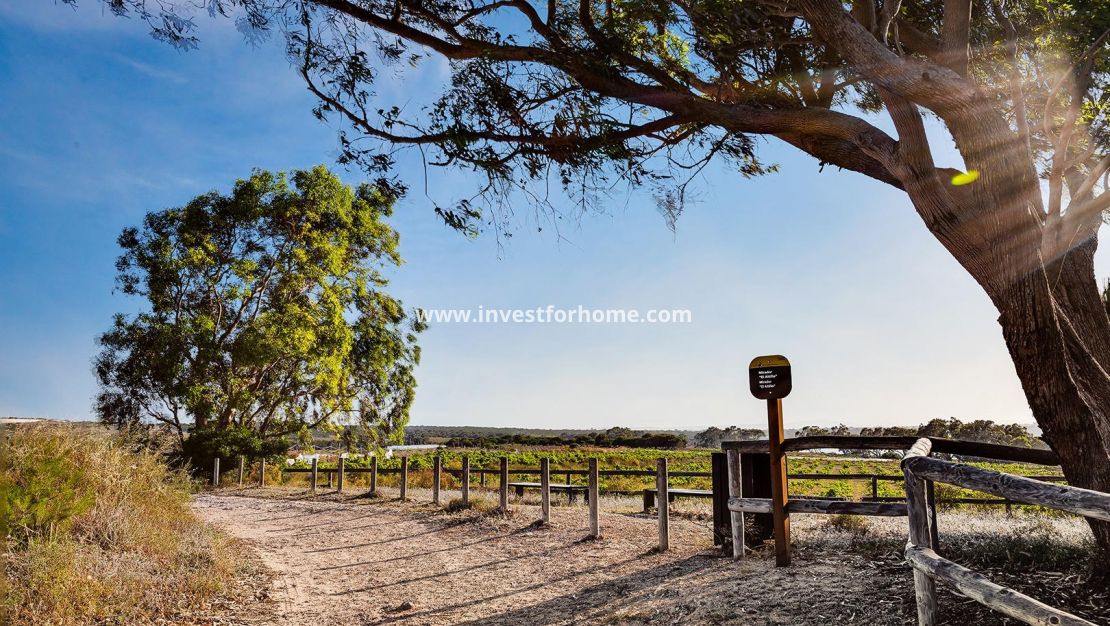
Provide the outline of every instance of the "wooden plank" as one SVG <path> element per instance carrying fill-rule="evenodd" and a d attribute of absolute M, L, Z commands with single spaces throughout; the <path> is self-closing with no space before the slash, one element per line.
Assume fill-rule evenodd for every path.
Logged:
<path fill-rule="evenodd" d="M 541 498 L 541 522 L 544 524 L 550 524 L 550 507 L 551 503 L 550 498 L 551 493 L 550 476 L 550 462 L 549 458 L 545 457 L 540 459 L 540 474 L 541 478 L 540 482 Z"/>
<path fill-rule="evenodd" d="M 599 490 L 598 462 L 595 457 L 588 460 L 588 493 L 589 505 L 590 537 L 595 539 L 600 537 L 599 509 Z"/>
<path fill-rule="evenodd" d="M 266 463 L 265 458 L 260 459 L 259 484 L 260 487 L 264 487 L 265 485 Z"/>
<path fill-rule="evenodd" d="M 787 464 L 784 444 L 784 434 L 781 398 L 767 400 L 769 445 L 771 477 L 771 495 L 775 542 L 776 566 L 787 566 L 791 563 L 789 513 L 787 508 L 788 498 Z"/>
<path fill-rule="evenodd" d="M 588 489 L 586 485 L 554 483 L 550 483 L 550 490 L 573 490 L 585 492 Z M 509 482 L 509 487 L 512 488 L 541 489 L 544 483 L 540 482 Z"/>
<path fill-rule="evenodd" d="M 1059 459 L 1052 451 L 1012 446 L 936 438 L 930 438 L 934 452 L 1026 463 L 1055 466 L 1059 465 Z M 821 449 L 907 450 L 917 442 L 918 437 L 872 437 L 850 436 L 821 436 L 819 437 L 797 437 L 784 441 L 783 448 L 788 452 Z M 733 441 L 721 442 L 722 449 L 737 449 L 744 453 L 766 451 L 769 447 L 769 440 L 760 441 Z"/>
<path fill-rule="evenodd" d="M 667 489 L 668 495 L 672 500 L 676 497 L 696 497 L 711 498 L 714 493 L 710 490 L 688 489 Z M 658 487 L 654 488 L 645 488 L 645 490 L 654 493 L 658 493 Z"/>
<path fill-rule="evenodd" d="M 219 485 L 220 461 L 219 457 L 215 457 L 214 460 L 213 470 L 211 480 L 211 485 L 214 487 L 218 487 Z"/>
<path fill-rule="evenodd" d="M 462 503 L 464 507 L 469 506 L 470 476 L 470 461 L 468 455 L 463 455 L 462 461 L 461 493 Z"/>
<path fill-rule="evenodd" d="M 508 513 L 508 458 L 503 456 L 500 460 L 499 493 L 499 508 L 502 513 Z"/>
<path fill-rule="evenodd" d="M 742 500 L 742 484 L 741 465 L 738 450 L 728 450 L 725 454 L 727 463 L 728 477 L 727 487 L 728 491 L 728 498 L 725 503 L 726 508 L 729 512 L 730 520 L 733 558 L 738 560 L 744 558 L 745 551 L 744 522 L 743 512 L 729 510 L 729 503 L 733 498 Z"/>
<path fill-rule="evenodd" d="M 1054 508 L 1105 521 L 1110 521 L 1110 494 L 1070 486 L 1058 485 L 947 461 L 920 456 L 904 458 L 902 465 L 920 478 L 953 484 L 1018 502 Z"/>
<path fill-rule="evenodd" d="M 870 516 L 899 517 L 907 516 L 907 506 L 903 503 L 856 502 L 833 500 L 811 499 L 791 499 L 788 505 L 788 511 L 792 513 L 833 514 L 846 514 Z"/>
<path fill-rule="evenodd" d="M 656 489 L 659 496 L 657 510 L 659 539 L 658 550 L 663 552 L 669 549 L 669 495 L 668 490 L 669 486 L 668 463 L 667 458 L 659 458 L 657 463 Z"/>
<path fill-rule="evenodd" d="M 376 495 L 377 491 L 378 473 L 378 459 L 376 455 L 371 458 L 370 477 L 370 484 L 369 495 Z"/>
<path fill-rule="evenodd" d="M 311 474 L 310 479 L 311 491 L 314 496 L 317 491 L 318 469 L 318 458 L 313 458 L 311 462 Z"/>
<path fill-rule="evenodd" d="M 854 502 L 839 500 L 793 498 L 788 504 L 787 510 L 792 513 L 819 514 L 846 514 L 870 516 L 898 517 L 907 515 L 906 505 L 902 503 L 876 503 Z M 772 499 L 766 498 L 729 497 L 729 510 L 738 513 L 768 513 L 772 511 Z"/>
<path fill-rule="evenodd" d="M 345 472 L 345 458 L 341 456 L 338 460 L 337 477 L 337 483 L 336 488 L 338 493 L 342 493 L 344 488 Z"/>
<path fill-rule="evenodd" d="M 1094 626 L 1092 622 L 1044 604 L 1030 597 L 994 583 L 982 575 L 941 557 L 927 547 L 907 545 L 905 556 L 916 572 L 930 579 L 936 578 L 952 584 L 964 595 L 1002 613 L 1026 623 L 1035 625 Z"/>
<path fill-rule="evenodd" d="M 441 500 L 440 493 L 440 488 L 442 476 L 442 458 L 436 455 L 433 459 L 433 470 L 432 493 L 432 497 L 434 505 L 439 505 Z"/>
<path fill-rule="evenodd" d="M 238 487 L 242 489 L 244 479 L 245 471 L 245 466 L 246 460 L 244 456 L 239 456 L 238 475 Z"/>
<path fill-rule="evenodd" d="M 407 487 L 408 479 L 409 461 L 408 456 L 402 456 L 400 461 L 401 467 L 400 490 L 400 501 L 407 501 Z"/>
<path fill-rule="evenodd" d="M 771 498 L 730 497 L 729 502 L 729 507 L 730 511 L 738 513 L 755 513 L 768 514 L 772 512 Z"/>

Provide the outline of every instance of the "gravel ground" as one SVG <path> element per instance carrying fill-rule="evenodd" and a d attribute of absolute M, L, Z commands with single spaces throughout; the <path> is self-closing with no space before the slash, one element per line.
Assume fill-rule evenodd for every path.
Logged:
<path fill-rule="evenodd" d="M 795 543 L 793 567 L 776 569 L 769 549 L 756 550 L 741 564 L 724 557 L 711 545 L 708 515 L 696 505 L 679 505 L 671 525 L 671 550 L 656 554 L 656 520 L 637 511 L 641 505 L 635 498 L 602 498 L 601 540 L 586 540 L 587 516 L 584 506 L 554 506 L 552 524 L 542 528 L 533 523 L 540 513 L 532 498 L 513 502 L 508 517 L 491 511 L 492 495 L 476 494 L 482 505 L 453 513 L 431 505 L 427 490 L 410 490 L 410 502 L 401 502 L 386 490 L 379 499 L 329 494 L 313 498 L 300 489 L 247 489 L 214 492 L 196 497 L 195 510 L 252 546 L 272 575 L 268 589 L 260 591 L 257 605 L 221 622 L 278 625 L 325 624 L 484 625 L 645 624 L 914 624 L 912 576 L 899 555 L 905 536 L 905 519 L 870 518 L 848 529 L 824 516 L 798 515 L 792 520 Z M 999 583 L 1018 586 L 1044 602 L 1079 612 L 1096 623 L 1110 624 L 1105 584 L 1089 581 L 1075 556 L 1088 549 L 1089 534 L 1080 520 L 961 513 L 941 515 L 942 548 L 949 547 L 952 559 L 981 568 Z M 945 623 L 1014 624 L 964 598 L 942 590 L 941 605 Z M 1024 559 L 1052 565 L 1049 571 L 1014 570 Z"/>

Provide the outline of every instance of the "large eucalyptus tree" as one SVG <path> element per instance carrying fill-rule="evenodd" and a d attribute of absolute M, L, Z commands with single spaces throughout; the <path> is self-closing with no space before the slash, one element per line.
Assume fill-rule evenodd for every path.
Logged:
<path fill-rule="evenodd" d="M 323 166 L 288 174 L 259 171 L 236 182 L 230 194 L 207 192 L 185 205 L 148 213 L 141 227 L 125 228 L 118 240 L 123 252 L 117 262 L 119 291 L 142 299 L 144 307 L 133 315 L 118 314 L 111 329 L 101 335 L 95 371 L 101 386 L 95 410 L 103 422 L 124 426 L 147 422 L 168 425 L 180 435 L 183 455 L 208 468 L 212 456 L 265 456 L 284 452 L 284 437 L 326 426 L 354 425 L 369 434 L 374 445 L 401 441 L 415 392 L 414 370 L 419 360 L 418 334 L 425 325 L 407 314 L 400 301 L 388 294 L 385 271 L 401 263 L 398 234 L 387 224 L 395 197 L 372 184 L 349 188 Z"/>
<path fill-rule="evenodd" d="M 397 146 L 417 146 L 437 164 L 473 169 L 485 176 L 480 195 L 437 210 L 451 226 L 467 231 L 499 221 L 501 201 L 516 188 L 548 207 L 540 190 L 553 180 L 582 203 L 619 180 L 656 186 L 659 201 L 672 217 L 680 213 L 687 176 L 712 159 L 727 161 L 742 176 L 763 173 L 752 138 L 762 134 L 790 144 L 819 160 L 903 190 L 929 230 L 981 286 L 999 311 L 1000 326 L 1032 410 L 1073 484 L 1110 492 L 1110 323 L 1096 283 L 1092 262 L 1103 213 L 1110 208 L 1108 134 L 1110 3 L 1100 0 L 595 0 L 104 0 L 115 11 L 145 18 L 157 37 L 184 48 L 196 45 L 195 23 L 187 13 L 198 5 L 238 20 L 244 32 L 282 31 L 307 86 L 320 100 L 315 113 L 345 118 L 342 161 L 360 164 L 373 174 L 388 172 Z M 454 73 L 434 106 L 410 113 L 376 103 L 372 87 L 379 62 L 411 62 L 430 55 L 447 58 Z M 956 141 L 965 172 L 936 166 L 924 120 L 934 115 Z M 890 116 L 896 137 L 874 125 L 876 113 Z M 1095 528 L 1100 545 L 1110 551 L 1110 524 Z"/>

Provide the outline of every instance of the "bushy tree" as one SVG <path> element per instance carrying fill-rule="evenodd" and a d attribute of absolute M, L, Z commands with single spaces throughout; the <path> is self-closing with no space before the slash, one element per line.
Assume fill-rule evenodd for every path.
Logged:
<path fill-rule="evenodd" d="M 731 441 L 752 440 L 766 438 L 766 434 L 763 430 L 730 426 L 723 429 L 715 426 L 698 433 L 693 440 L 693 446 L 699 448 L 719 448 L 722 441 Z"/>
<path fill-rule="evenodd" d="M 400 264 L 398 237 L 386 222 L 395 198 L 386 190 L 370 185 L 349 188 L 322 166 L 289 174 L 260 171 L 236 183 L 230 194 L 209 191 L 184 206 L 148 213 L 141 227 L 125 229 L 118 239 L 123 252 L 117 263 L 119 291 L 142 299 L 145 306 L 136 315 L 116 315 L 112 328 L 101 336 L 95 371 L 101 386 L 95 407 L 102 421 L 119 425 L 154 422 L 172 426 L 184 442 L 183 452 L 198 463 L 216 454 L 266 456 L 277 452 L 284 438 L 341 419 L 396 439 L 404 429 L 415 388 L 413 369 L 420 358 L 415 336 L 422 328 L 388 292 L 383 269 Z"/>
<path fill-rule="evenodd" d="M 199 42 L 189 10 L 201 5 L 213 15 L 233 15 L 250 36 L 283 29 L 298 70 L 319 101 L 317 116 L 337 116 L 349 125 L 341 136 L 342 160 L 387 178 L 397 147 L 417 147 L 434 163 L 477 171 L 483 202 L 466 193 L 456 205 L 435 208 L 451 226 L 470 233 L 484 224 L 501 225 L 514 189 L 547 209 L 551 184 L 560 184 L 581 206 L 619 184 L 654 186 L 659 206 L 672 224 L 683 209 L 687 181 L 711 160 L 723 160 L 742 178 L 772 169 L 757 158 L 757 136 L 774 138 L 810 155 L 819 163 L 858 173 L 905 193 L 928 230 L 982 288 L 998 312 L 1001 330 L 1032 411 L 1072 484 L 1110 492 L 1110 323 L 1096 283 L 1093 260 L 1103 213 L 1110 207 L 1110 2 L 1104 0 L 294 0 L 103 0 L 114 12 L 144 17 L 157 37 L 185 49 Z M 400 108 L 375 100 L 373 84 L 380 63 L 413 63 L 429 55 L 447 59 L 453 72 L 439 99 L 427 109 Z M 937 166 L 925 121 L 934 118 L 950 135 L 963 160 L 962 170 Z M 1110 554 L 1110 524 L 1091 522 L 1099 543 Z M 890 117 L 893 134 L 876 123 L 881 113 Z"/>

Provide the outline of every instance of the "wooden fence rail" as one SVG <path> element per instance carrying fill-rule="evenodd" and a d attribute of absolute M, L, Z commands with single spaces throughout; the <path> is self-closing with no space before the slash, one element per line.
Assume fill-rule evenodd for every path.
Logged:
<path fill-rule="evenodd" d="M 934 582 L 938 580 L 954 586 L 960 593 L 1004 614 L 1029 624 L 1080 626 L 1093 626 L 1091 622 L 1074 615 L 1046 605 L 1030 597 L 991 582 L 981 575 L 942 557 L 937 554 L 936 506 L 926 495 L 932 482 L 942 482 L 992 494 L 1013 501 L 1051 508 L 1110 522 L 1110 494 L 1068 486 L 1064 486 L 929 457 L 933 446 L 928 439 L 919 439 L 911 448 L 901 463 L 904 473 L 910 536 L 904 553 L 914 572 L 918 620 L 920 626 L 934 626 L 940 623 Z"/>

